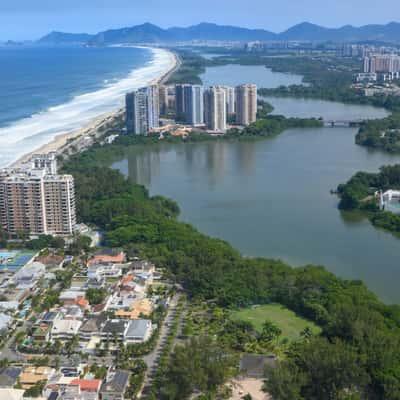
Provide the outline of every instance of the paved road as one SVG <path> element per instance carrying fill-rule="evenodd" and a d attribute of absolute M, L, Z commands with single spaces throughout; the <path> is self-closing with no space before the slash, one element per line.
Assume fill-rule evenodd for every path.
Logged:
<path fill-rule="evenodd" d="M 11 334 L 0 353 L 0 360 L 8 359 L 11 362 L 23 362 L 27 360 L 27 357 L 16 350 L 16 346 L 14 342 L 17 333 L 21 331 L 25 331 L 33 325 L 29 320 L 31 318 L 32 314 L 27 316 L 24 322 L 21 327 L 19 327 L 15 330 L 13 334 Z"/>
<path fill-rule="evenodd" d="M 166 339 L 171 330 L 171 326 L 174 320 L 176 313 L 176 309 L 180 298 L 180 294 L 178 292 L 173 298 L 170 303 L 166 317 L 160 331 L 160 335 L 156 346 L 154 350 L 149 354 L 143 357 L 143 361 L 147 364 L 147 369 L 145 375 L 142 393 L 139 398 L 144 398 L 147 392 L 151 385 L 152 376 L 155 372 L 157 368 L 157 363 Z"/>

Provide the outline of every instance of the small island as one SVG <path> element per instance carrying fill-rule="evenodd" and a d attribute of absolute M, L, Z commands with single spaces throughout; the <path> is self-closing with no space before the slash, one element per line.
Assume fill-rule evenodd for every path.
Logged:
<path fill-rule="evenodd" d="M 400 188 L 400 165 L 383 166 L 378 173 L 357 172 L 347 183 L 339 185 L 337 191 L 340 197 L 339 209 L 349 211 L 357 211 L 361 212 L 368 217 L 372 224 L 378 227 L 389 231 L 400 236 L 400 204 L 398 195 Z"/>

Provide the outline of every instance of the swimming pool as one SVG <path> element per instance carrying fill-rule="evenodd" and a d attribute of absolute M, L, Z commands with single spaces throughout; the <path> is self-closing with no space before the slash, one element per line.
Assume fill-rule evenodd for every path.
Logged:
<path fill-rule="evenodd" d="M 400 202 L 396 201 L 397 202 L 390 202 L 386 203 L 385 209 L 393 213 L 400 213 Z"/>
<path fill-rule="evenodd" d="M 17 253 L 15 252 L 8 252 L 0 251 L 0 260 L 3 259 L 8 259 L 13 258 L 15 257 Z"/>

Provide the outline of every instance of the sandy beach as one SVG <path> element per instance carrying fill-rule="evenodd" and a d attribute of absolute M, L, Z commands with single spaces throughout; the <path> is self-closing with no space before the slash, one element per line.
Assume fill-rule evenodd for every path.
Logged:
<path fill-rule="evenodd" d="M 35 149 L 30 152 L 25 154 L 17 160 L 10 164 L 10 167 L 20 167 L 25 162 L 29 160 L 32 155 L 38 153 L 45 154 L 51 152 L 55 152 L 59 154 L 63 153 L 69 146 L 73 146 L 79 138 L 94 138 L 98 135 L 101 128 L 123 114 L 125 110 L 119 108 L 110 112 L 100 115 L 91 121 L 91 122 L 80 129 L 62 134 L 58 135 L 50 142 Z M 180 63 L 179 59 L 176 54 L 166 49 L 162 49 L 169 58 L 168 68 L 158 77 L 149 82 L 144 82 L 143 86 L 147 85 L 162 84 L 167 81 L 172 73 L 179 67 Z"/>

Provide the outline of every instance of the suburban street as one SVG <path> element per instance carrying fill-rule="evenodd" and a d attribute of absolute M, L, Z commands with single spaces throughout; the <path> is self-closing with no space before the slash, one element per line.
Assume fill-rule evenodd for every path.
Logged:
<path fill-rule="evenodd" d="M 181 295 L 178 293 L 174 295 L 174 296 L 170 303 L 166 317 L 160 331 L 160 335 L 156 346 L 154 350 L 149 354 L 143 357 L 143 361 L 146 363 L 147 367 L 143 384 L 143 388 L 139 398 L 144 398 L 150 388 L 153 375 L 156 372 L 158 359 L 162 351 L 165 341 L 169 334 L 171 329 L 172 324 L 176 315 L 176 311 Z"/>

